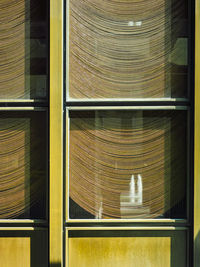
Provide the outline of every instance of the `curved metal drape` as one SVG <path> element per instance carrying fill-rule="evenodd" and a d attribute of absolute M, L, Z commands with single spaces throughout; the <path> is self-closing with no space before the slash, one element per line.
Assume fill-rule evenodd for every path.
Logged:
<path fill-rule="evenodd" d="M 187 2 L 177 0 L 173 1 L 163 0 L 154 1 L 154 0 L 141 1 L 125 0 L 116 1 L 82 0 L 78 1 L 74 0 L 69 0 L 69 99 L 103 99 L 118 98 L 122 99 L 131 98 L 179 97 L 187 96 L 185 88 L 187 81 L 187 13 Z"/>
<path fill-rule="evenodd" d="M 37 121 L 35 116 L 30 114 L 30 117 L 24 114 L 12 114 L 7 115 L 1 112 L 0 119 L 0 219 L 19 217 L 21 214 L 25 218 L 40 217 L 44 210 L 40 204 L 38 206 L 37 214 L 31 214 L 31 208 L 35 203 L 39 203 L 43 195 L 45 195 L 45 190 L 46 172 L 45 168 L 46 164 L 46 145 L 44 141 L 45 129 L 42 125 L 44 125 L 44 118 L 43 114 L 39 113 L 41 122 Z"/>
<path fill-rule="evenodd" d="M 169 211 L 184 200 L 185 194 L 186 152 L 184 147 L 186 140 L 186 125 L 184 117 L 185 113 L 164 111 L 160 112 L 146 111 L 89 111 L 87 112 L 72 112 L 70 117 L 69 176 L 69 187 L 70 197 L 81 207 L 98 218 L 146 218 L 165 217 L 172 216 Z"/>
<path fill-rule="evenodd" d="M 45 21 L 45 10 L 41 12 L 43 8 L 45 1 L 20 0 L 16 1 L 10 0 L 1 0 L 0 3 L 0 75 L 0 99 L 15 99 L 22 98 L 29 99 L 35 97 L 44 97 L 45 92 L 37 92 L 38 87 L 42 89 L 45 85 L 45 79 L 41 75 L 46 75 L 45 46 L 42 42 L 40 43 L 38 39 L 42 38 L 43 39 L 47 37 L 43 34 L 45 28 L 41 28 L 41 25 L 37 19 Z M 36 79 L 33 76 L 31 77 L 32 74 L 41 76 Z M 40 18 L 42 13 L 44 18 Z M 38 83 L 43 84 L 39 87 Z M 35 22 L 35 27 L 32 26 Z"/>

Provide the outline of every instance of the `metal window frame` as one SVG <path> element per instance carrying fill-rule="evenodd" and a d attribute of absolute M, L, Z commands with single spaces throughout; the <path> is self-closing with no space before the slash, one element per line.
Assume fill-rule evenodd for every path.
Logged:
<path fill-rule="evenodd" d="M 199 254 L 200 248 L 200 199 L 199 195 L 200 191 L 200 74 L 199 76 L 200 68 L 200 0 L 195 0 L 195 5 L 196 3 L 195 10 L 195 95 L 194 114 L 195 112 L 194 125 L 195 125 L 194 132 L 195 139 L 194 140 L 194 224 L 193 241 L 194 251 L 193 249 L 194 255 L 194 267 L 200 267 L 200 252 Z"/>
<path fill-rule="evenodd" d="M 63 0 L 50 0 L 50 170 L 49 193 L 49 266 L 64 266 L 63 263 L 63 20 Z"/>

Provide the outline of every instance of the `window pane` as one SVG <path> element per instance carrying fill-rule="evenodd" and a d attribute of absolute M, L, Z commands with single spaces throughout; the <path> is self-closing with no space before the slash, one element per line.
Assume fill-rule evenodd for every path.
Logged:
<path fill-rule="evenodd" d="M 69 219 L 83 218 L 100 219 L 123 218 L 186 218 L 186 186 L 187 160 L 186 155 L 187 129 L 187 111 L 141 111 L 70 111 L 69 156 Z"/>
<path fill-rule="evenodd" d="M 0 178 L 0 219 L 13 218 L 45 218 L 46 200 L 47 150 L 46 114 L 45 112 L 30 112 L 26 113 L 22 112 L 0 112 Z"/>
<path fill-rule="evenodd" d="M 3 99 L 45 99 L 47 95 L 47 70 L 48 40 L 47 1 L 33 0 L 20 0 L 16 1 L 10 0 L 1 0 L 0 7 L 0 13 L 1 21 L 0 30 L 1 34 L 0 39 L 0 98 Z"/>
<path fill-rule="evenodd" d="M 69 65 L 69 93 L 68 100 L 79 99 L 122 99 L 145 98 L 158 98 L 187 97 L 188 65 L 188 27 L 187 0 L 132 1 L 84 0 L 69 0 L 69 39 Z"/>

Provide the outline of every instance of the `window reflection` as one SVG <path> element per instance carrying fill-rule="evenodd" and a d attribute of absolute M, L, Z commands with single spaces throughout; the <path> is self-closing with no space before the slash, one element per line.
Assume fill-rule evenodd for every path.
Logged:
<path fill-rule="evenodd" d="M 187 87 L 188 81 L 188 1 L 173 0 L 120 1 L 116 2 L 95 0 L 81 0 L 77 2 L 76 0 L 69 0 L 69 79 L 67 79 L 68 87 L 68 100 L 86 100 L 91 99 L 96 100 L 150 98 L 184 98 L 188 97 Z"/>
<path fill-rule="evenodd" d="M 48 27 L 47 4 L 47 0 L 40 1 L 38 0 L 20 0 L 15 3 L 11 0 L 6 1 L 1 1 L 0 6 L 1 28 L 0 47 L 0 99 L 45 99 L 47 95 L 47 80 L 48 66 L 47 62 L 48 50 Z"/>
<path fill-rule="evenodd" d="M 186 124 L 186 111 L 91 111 L 85 112 L 72 111 L 70 115 L 69 152 L 69 194 L 70 198 L 69 215 L 70 219 L 77 218 L 94 218 L 98 219 L 125 218 L 185 218 L 186 214 L 185 198 L 186 194 L 186 156 L 187 152 L 185 146 L 187 141 Z"/>
<path fill-rule="evenodd" d="M 10 112 L 0 112 L 0 195 L 0 218 L 3 219 L 11 218 L 36 219 L 42 219 L 46 218 L 45 210 L 46 208 L 46 172 L 47 156 L 46 127 L 46 116 L 45 112 L 30 112 L 26 113 L 22 112 Z"/>

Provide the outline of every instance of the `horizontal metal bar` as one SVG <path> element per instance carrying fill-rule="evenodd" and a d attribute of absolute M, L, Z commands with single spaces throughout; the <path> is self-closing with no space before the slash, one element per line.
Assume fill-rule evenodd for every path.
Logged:
<path fill-rule="evenodd" d="M 45 100 L 37 99 L 0 99 L 0 103 L 45 103 L 47 102 L 46 98 Z"/>
<path fill-rule="evenodd" d="M 0 111 L 44 111 L 48 109 L 44 107 L 26 107 L 23 106 L 19 107 L 0 107 Z"/>
<path fill-rule="evenodd" d="M 71 98 L 67 99 L 66 103 L 75 102 L 79 102 L 83 103 L 88 102 L 189 102 L 189 99 L 187 98 L 173 98 L 168 97 L 164 98 L 99 98 L 85 99 Z"/>
<path fill-rule="evenodd" d="M 0 227 L 0 231 L 42 231 L 40 230 L 44 231 L 47 231 L 48 229 L 44 227 L 18 227 L 14 226 L 16 227 Z"/>
<path fill-rule="evenodd" d="M 189 107 L 185 106 L 91 106 L 69 106 L 71 107 L 66 107 L 66 109 L 71 110 L 75 110 L 79 111 L 84 110 L 188 110 Z"/>
<path fill-rule="evenodd" d="M 187 220 L 183 219 L 70 219 L 66 220 L 66 223 L 100 223 L 98 222 L 105 223 L 158 223 L 179 223 L 186 224 L 187 222 Z"/>
<path fill-rule="evenodd" d="M 0 219 L 0 224 L 46 224 L 47 222 L 46 220 L 34 219 Z"/>
<path fill-rule="evenodd" d="M 71 231 L 83 231 L 87 230 L 91 231 L 102 230 L 100 231 L 107 230 L 117 230 L 115 231 L 124 230 L 129 230 L 133 231 L 140 230 L 160 230 L 164 231 L 169 230 L 188 230 L 188 227 L 182 227 L 166 226 L 168 227 L 162 226 L 158 227 L 150 226 L 142 226 L 136 227 L 132 226 L 130 227 L 66 227 L 66 230 Z"/>

